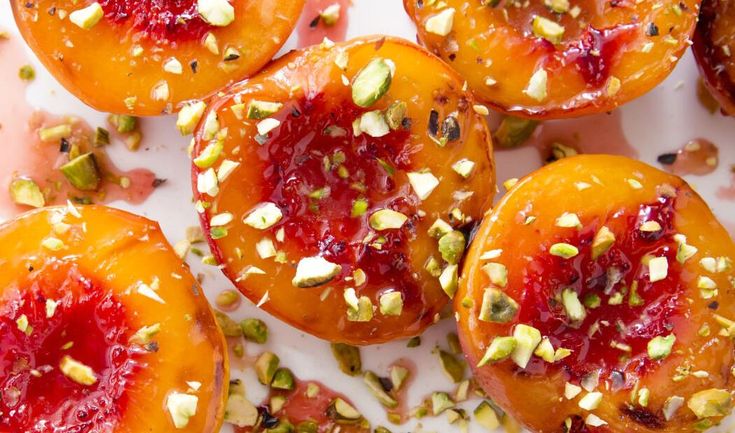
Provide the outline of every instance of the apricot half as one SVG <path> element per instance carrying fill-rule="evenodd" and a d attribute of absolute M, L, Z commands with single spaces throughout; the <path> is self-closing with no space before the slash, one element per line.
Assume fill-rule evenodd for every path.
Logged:
<path fill-rule="evenodd" d="M 480 99 L 500 110 L 520 116 L 536 118 L 566 118 L 608 111 L 647 92 L 667 76 L 687 47 L 697 19 L 700 0 L 665 0 L 661 2 L 617 0 L 607 2 L 554 0 L 515 2 L 508 0 L 449 0 L 438 2 L 422 0 L 404 0 L 405 9 L 417 25 L 419 40 L 460 72 Z"/>
<path fill-rule="evenodd" d="M 36 0 L 12 0 L 12 6 L 17 24 L 26 41 L 49 71 L 71 92 L 84 102 L 97 110 L 122 114 L 155 115 L 175 111 L 182 101 L 207 97 L 228 84 L 253 74 L 266 64 L 284 43 L 293 29 L 303 7 L 304 0 L 189 0 L 152 2 L 137 0 L 106 0 L 92 1 L 62 0 L 51 2 Z"/>
<path fill-rule="evenodd" d="M 227 370 L 224 340 L 200 287 L 165 239 L 157 224 L 125 212 L 99 206 L 74 207 L 70 205 L 32 211 L 0 226 L 0 261 L 3 269 L 0 279 L 0 432 L 141 432 L 145 431 L 213 433 L 219 430 L 224 410 Z"/>
<path fill-rule="evenodd" d="M 524 178 L 508 192 L 482 224 L 469 251 L 455 304 L 463 348 L 481 386 L 498 405 L 534 432 L 694 432 L 717 423 L 731 408 L 735 304 L 733 296 L 735 245 L 700 197 L 680 178 L 627 158 L 600 155 L 575 157 L 558 161 Z"/>
<path fill-rule="evenodd" d="M 735 4 L 727 0 L 707 0 L 702 2 L 702 9 L 694 38 L 693 51 L 706 86 L 720 105 L 725 113 L 735 116 L 735 57 L 733 53 L 735 49 Z"/>
<path fill-rule="evenodd" d="M 482 115 L 487 109 L 475 104 L 471 95 L 463 90 L 461 79 L 439 59 L 414 44 L 394 38 L 371 37 L 340 44 L 325 44 L 289 54 L 249 80 L 236 85 L 211 103 L 195 134 L 193 182 L 202 224 L 213 254 L 225 273 L 247 297 L 284 321 L 326 340 L 366 345 L 417 334 L 434 321 L 456 288 L 457 271 L 467 238 L 465 230 L 481 218 L 494 193 L 494 166 L 490 157 L 491 140 Z"/>

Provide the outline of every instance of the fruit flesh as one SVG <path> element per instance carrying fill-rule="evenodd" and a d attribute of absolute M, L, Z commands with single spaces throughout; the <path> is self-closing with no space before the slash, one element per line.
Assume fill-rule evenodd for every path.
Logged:
<path fill-rule="evenodd" d="M 272 0 L 259 1 L 237 0 L 232 2 L 235 12 L 235 20 L 225 27 L 210 26 L 197 14 L 197 2 L 193 0 L 142 2 L 125 2 L 109 0 L 100 3 L 106 15 L 90 29 L 83 29 L 70 22 L 66 15 L 92 3 L 83 4 L 70 0 L 57 2 L 50 8 L 38 2 L 12 1 L 15 18 L 23 37 L 49 71 L 70 91 L 91 107 L 106 112 L 151 116 L 178 111 L 181 102 L 208 97 L 228 84 L 253 74 L 266 64 L 284 43 L 294 27 L 304 4 L 303 0 L 288 1 Z M 163 69 L 174 59 L 181 67 L 180 73 L 173 69 Z M 234 49 L 238 58 L 225 59 Z M 214 36 L 214 42 L 207 45 L 208 36 Z"/>
<path fill-rule="evenodd" d="M 539 0 L 519 6 L 503 1 L 494 7 L 463 0 L 450 0 L 432 5 L 420 0 L 403 0 L 406 10 L 417 26 L 419 40 L 463 75 L 480 99 L 500 110 L 519 116 L 543 119 L 574 117 L 608 111 L 647 92 L 667 76 L 686 48 L 697 18 L 699 1 L 653 3 L 649 2 L 607 2 L 603 4 L 590 1 L 566 3 L 566 12 L 557 13 Z M 456 10 L 451 31 L 446 37 L 426 31 L 426 22 L 448 7 Z M 548 34 L 534 33 L 532 23 L 536 17 L 542 17 L 564 28 L 560 43 L 554 44 Z M 539 100 L 527 94 L 532 76 L 542 68 L 548 72 L 547 95 Z"/>
<path fill-rule="evenodd" d="M 735 116 L 735 58 L 732 54 L 735 49 L 735 4 L 727 0 L 703 1 L 699 22 L 694 37 L 693 51 L 705 84 L 720 105 L 724 113 Z"/>
<path fill-rule="evenodd" d="M 730 388 L 733 341 L 717 335 L 721 328 L 714 314 L 726 317 L 735 315 L 735 307 L 727 288 L 731 287 L 732 268 L 710 273 L 698 263 L 704 257 L 734 257 L 735 247 L 724 229 L 712 215 L 704 202 L 679 178 L 626 158 L 607 156 L 584 156 L 564 159 L 526 177 L 511 189 L 481 226 L 468 255 L 455 305 L 459 318 L 459 336 L 479 383 L 492 399 L 533 432 L 562 432 L 565 420 L 571 419 L 575 431 L 650 432 L 689 432 L 696 423 L 717 422 L 717 418 L 700 420 L 685 404 L 668 420 L 662 415 L 666 400 L 677 395 L 687 402 L 694 393 L 711 388 Z M 556 348 L 572 349 L 570 356 L 550 363 L 534 355 L 525 369 L 508 360 L 476 367 L 493 337 L 510 335 L 516 324 L 535 326 Z M 518 313 L 509 323 L 490 323 L 477 318 L 485 289 L 491 285 L 482 268 L 489 261 L 478 258 L 486 251 L 501 249 L 500 257 L 490 260 L 504 264 L 509 269 L 507 286 L 501 289 L 519 303 Z M 599 307 L 585 307 L 586 317 L 579 323 L 571 322 L 558 295 L 566 287 L 572 288 L 583 302 L 586 294 L 595 293 L 601 298 Z M 676 339 L 670 354 L 661 360 L 652 359 L 646 348 L 653 338 L 674 334 Z M 595 260 L 591 256 L 592 239 L 603 225 L 616 234 L 613 245 Z M 668 271 L 664 279 L 651 283 L 648 256 L 667 257 Z M 674 236 L 682 233 L 699 252 L 682 263 L 677 260 L 678 243 Z M 577 246 L 580 254 L 567 260 L 550 254 L 550 245 L 562 242 Z M 721 290 L 715 297 L 704 297 L 698 287 L 699 276 L 709 276 Z M 599 407 L 590 411 L 581 409 L 578 402 L 593 389 L 603 394 Z M 582 227 L 557 227 L 557 220 L 564 212 L 577 214 Z M 590 388 L 569 399 L 564 397 L 566 384 Z M 609 424 L 596 429 L 583 422 L 592 413 Z M 643 222 L 657 220 L 662 230 L 651 232 L 641 231 Z M 646 406 L 640 404 L 638 391 L 644 387 L 651 393 Z M 610 277 L 609 269 L 618 268 L 621 281 Z M 692 376 L 691 372 L 708 372 L 706 380 Z M 635 281 L 639 300 L 630 295 Z M 524 225 L 530 215 L 537 219 Z"/>
<path fill-rule="evenodd" d="M 224 341 L 197 283 L 169 246 L 156 224 L 131 214 L 99 206 L 86 206 L 71 212 L 67 208 L 53 207 L 27 213 L 0 227 L 3 248 L 0 253 L 5 271 L 0 278 L 0 343 L 2 347 L 0 385 L 4 398 L 0 408 L 4 414 L 0 427 L 15 431 L 45 432 L 51 424 L 56 431 L 89 431 L 102 428 L 112 432 L 141 431 L 150 428 L 160 431 L 213 432 L 218 431 L 224 409 L 225 381 L 227 369 Z M 174 391 L 198 396 L 198 410 L 183 429 L 176 429 L 166 408 L 167 396 Z M 95 379 L 94 383 L 85 384 L 60 371 L 65 355 L 91 368 Z M 160 330 L 147 341 L 131 339 L 143 326 L 160 325 Z M 143 280 L 154 287 L 163 304 L 137 290 Z M 50 236 L 60 239 L 64 245 L 61 250 L 53 251 L 39 245 Z M 202 383 L 197 391 L 192 391 L 186 381 Z M 194 352 L 211 361 L 203 363 L 191 357 Z M 20 326 L 18 321 L 25 314 L 29 327 Z M 57 304 L 49 315 L 47 299 Z M 66 232 L 58 224 L 69 224 Z"/>
<path fill-rule="evenodd" d="M 472 98 L 461 90 L 462 82 L 439 61 L 414 45 L 396 39 L 368 38 L 328 47 L 318 47 L 285 56 L 258 76 L 231 88 L 229 93 L 211 104 L 196 134 L 195 157 L 210 143 L 203 139 L 203 127 L 209 115 L 216 112 L 221 129 L 228 128 L 223 151 L 214 169 L 226 158 L 241 164 L 220 186 L 215 198 L 201 192 L 196 196 L 208 206 L 201 215 L 205 234 L 213 231 L 209 220 L 218 213 L 227 212 L 235 216 L 223 238 L 210 240 L 211 250 L 229 277 L 246 296 L 286 322 L 325 339 L 356 344 L 371 344 L 417 334 L 430 324 L 448 299 L 436 279 L 423 268 L 430 256 L 441 261 L 435 241 L 426 232 L 438 216 L 449 221 L 449 212 L 456 207 L 469 219 L 456 224 L 456 228 L 468 227 L 480 218 L 493 192 L 494 168 L 489 156 L 490 138 L 482 118 L 472 110 Z M 352 80 L 358 71 L 377 56 L 395 62 L 396 72 L 387 94 L 369 108 L 358 108 L 352 101 L 350 86 L 343 84 L 342 75 Z M 395 100 L 407 103 L 406 120 L 384 137 L 354 136 L 352 122 L 364 112 L 387 109 Z M 293 286 L 294 269 L 302 257 L 321 256 L 343 267 L 334 280 L 316 287 L 302 288 Z M 230 107 L 241 104 L 247 107 L 251 100 L 284 103 L 283 107 L 271 117 L 279 122 L 268 138 L 257 137 L 256 127 L 260 120 L 238 119 Z M 256 230 L 241 222 L 258 203 L 275 202 L 284 214 L 282 220 L 265 230 Z M 359 296 L 368 296 L 374 308 L 372 321 L 360 322 L 348 320 L 343 292 L 352 286 Z M 409 184 L 406 173 L 428 169 L 441 182 L 425 200 L 419 200 Z M 400 229 L 378 231 L 370 228 L 369 217 L 380 209 L 392 209 L 409 217 Z M 381 294 L 400 291 L 403 305 L 401 315 L 382 315 L 378 308 Z M 436 143 L 442 135 L 440 124 L 453 113 L 459 123 L 459 137 L 442 147 Z M 473 174 L 466 181 L 448 166 L 464 157 L 476 162 Z M 281 256 L 262 258 L 256 251 L 256 243 L 264 240 L 272 242 Z M 350 58 L 344 72 L 334 62 L 343 51 Z M 368 203 L 364 212 L 353 216 L 353 205 L 362 198 Z M 358 269 L 366 274 L 366 283 L 356 282 L 353 273 Z M 193 177 L 195 191 L 199 175 L 207 170 L 194 166 Z M 248 273 L 255 267 L 264 273 Z M 474 193 L 457 195 L 457 190 Z"/>

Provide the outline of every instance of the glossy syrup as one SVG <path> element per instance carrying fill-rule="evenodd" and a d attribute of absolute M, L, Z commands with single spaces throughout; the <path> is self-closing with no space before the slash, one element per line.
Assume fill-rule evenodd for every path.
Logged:
<path fill-rule="evenodd" d="M 674 240 L 674 199 L 661 197 L 657 201 L 632 210 L 622 210 L 610 216 L 604 223 L 616 236 L 615 244 L 597 260 L 591 260 L 591 242 L 599 226 L 588 226 L 569 238 L 557 240 L 580 246 L 580 255 L 568 261 L 545 253 L 537 257 L 528 265 L 524 280 L 524 297 L 520 301 L 519 323 L 530 324 L 549 337 L 555 348 L 563 347 L 573 351 L 572 355 L 552 365 L 538 359 L 532 360 L 527 370 L 532 374 L 544 374 L 549 369 L 561 369 L 574 382 L 595 371 L 600 371 L 600 379 L 609 381 L 613 387 L 627 387 L 654 364 L 645 354 L 648 341 L 653 337 L 669 335 L 686 320 L 687 308 L 679 277 L 682 268 L 676 260 L 676 246 Z M 566 287 L 576 290 L 581 300 L 591 293 L 601 298 L 601 306 L 587 309 L 587 318 L 577 326 L 570 326 L 557 295 Z M 646 255 L 668 257 L 669 269 L 666 279 L 650 284 L 647 266 L 640 264 Z M 643 232 L 638 229 L 642 221 L 656 220 L 663 229 L 657 232 Z M 631 304 L 630 295 L 635 281 L 641 302 Z M 611 306 L 609 302 L 616 292 L 625 293 L 620 304 Z"/>
<path fill-rule="evenodd" d="M 94 135 L 94 129 L 80 119 L 56 116 L 40 111 L 35 111 L 26 101 L 25 94 L 26 86 L 18 77 L 18 68 L 29 63 L 19 39 L 11 36 L 9 40 L 0 40 L 0 55 L 6 67 L 0 68 L 0 89 L 5 97 L 0 107 L 0 140 L 4 147 L 3 157 L 0 161 L 0 215 L 8 217 L 29 210 L 27 206 L 16 205 L 10 197 L 9 188 L 13 179 L 20 177 L 33 179 L 47 194 L 47 205 L 64 203 L 67 199 L 105 203 L 117 200 L 122 200 L 135 204 L 143 202 L 154 190 L 157 183 L 155 175 L 148 169 L 135 169 L 126 172 L 118 169 L 108 157 L 104 147 L 93 149 L 104 174 L 99 190 L 92 193 L 78 191 L 70 186 L 57 168 L 66 161 L 62 155 L 60 141 L 51 143 L 41 141 L 38 134 L 38 128 L 64 123 L 69 119 L 73 119 L 74 138 L 88 143 Z M 130 180 L 129 188 L 121 188 L 119 180 L 124 177 Z"/>
<path fill-rule="evenodd" d="M 704 175 L 709 174 L 716 170 L 719 164 L 719 150 L 717 146 L 709 140 L 698 138 L 688 142 L 680 149 L 674 152 L 658 156 L 658 162 L 664 166 L 666 170 L 680 176 L 687 175 Z"/>
<path fill-rule="evenodd" d="M 196 0 L 100 0 L 100 4 L 105 12 L 105 19 L 120 26 L 132 27 L 140 34 L 157 42 L 163 42 L 174 43 L 202 38 L 212 27 L 202 19 L 198 12 Z"/>
<path fill-rule="evenodd" d="M 298 42 L 299 48 L 321 43 L 325 37 L 335 42 L 344 41 L 346 36 L 349 21 L 348 10 L 352 4 L 352 0 L 307 0 L 297 28 Z M 330 6 L 336 4 L 340 6 L 340 16 L 338 21 L 333 25 L 326 25 L 323 21 L 319 19 L 321 11 Z"/>
<path fill-rule="evenodd" d="M 130 334 L 127 324 L 128 317 L 123 305 L 100 287 L 82 276 L 73 265 L 47 264 L 44 268 L 32 273 L 22 284 L 23 294 L 11 294 L 0 312 L 0 431 L 43 433 L 61 428 L 66 432 L 96 431 L 114 426 L 124 412 L 127 402 L 125 391 L 137 368 L 135 349 L 126 346 Z M 59 366 L 63 356 L 69 356 L 93 369 L 98 382 L 88 386 L 74 382 L 61 373 Z M 47 318 L 46 299 L 51 299 L 59 304 L 51 317 Z M 29 331 L 23 332 L 16 322 L 23 315 L 28 318 Z"/>

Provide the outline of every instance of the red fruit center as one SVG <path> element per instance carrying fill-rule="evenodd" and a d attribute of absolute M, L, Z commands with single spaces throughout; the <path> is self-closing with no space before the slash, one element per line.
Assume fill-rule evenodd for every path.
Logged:
<path fill-rule="evenodd" d="M 80 274 L 76 267 L 50 262 L 41 270 L 33 271 L 19 289 L 6 289 L 0 312 L 0 412 L 0 431 L 36 433 L 106 431 L 113 428 L 124 412 L 126 406 L 125 389 L 137 367 L 133 350 L 127 346 L 128 337 L 127 318 L 124 306 L 110 294 Z M 61 371 L 60 365 L 65 355 L 93 369 L 96 381 L 93 385 L 84 385 L 72 380 Z M 55 311 L 47 310 L 48 298 L 56 303 Z"/>
<path fill-rule="evenodd" d="M 135 31 L 156 42 L 174 43 L 199 39 L 212 27 L 202 19 L 198 12 L 196 0 L 100 0 L 100 4 L 104 10 L 106 19 L 118 25 L 131 26 Z"/>
<path fill-rule="evenodd" d="M 271 230 L 283 228 L 288 242 L 296 242 L 304 256 L 320 255 L 332 262 L 342 265 L 342 278 L 359 268 L 367 274 L 368 284 L 403 292 L 405 306 L 420 305 L 421 290 L 411 275 L 407 243 L 418 235 L 412 217 L 416 216 L 420 202 L 412 192 L 404 172 L 410 170 L 412 153 L 419 150 L 407 145 L 411 133 L 404 127 L 378 139 L 365 134 L 354 137 L 352 123 L 363 111 L 352 104 L 318 95 L 295 103 L 282 111 L 281 125 L 259 150 L 258 155 L 263 164 L 262 200 L 276 203 L 283 211 L 283 220 Z M 369 228 L 368 217 L 378 209 L 392 209 L 410 217 L 402 228 L 376 232 Z"/>
<path fill-rule="evenodd" d="M 609 380 L 615 386 L 628 387 L 654 363 L 647 355 L 647 343 L 654 337 L 675 334 L 678 327 L 686 325 L 687 305 L 680 280 L 681 266 L 676 259 L 677 244 L 674 240 L 674 198 L 660 198 L 655 203 L 642 205 L 637 209 L 622 210 L 580 230 L 574 235 L 558 239 L 553 242 L 566 242 L 579 247 L 579 254 L 570 260 L 546 254 L 535 257 L 526 268 L 524 279 L 525 293 L 520 302 L 519 322 L 534 326 L 547 336 L 555 348 L 563 347 L 572 350 L 572 355 L 552 365 L 535 356 L 528 368 L 530 372 L 544 374 L 547 368 L 562 368 L 572 380 L 578 381 L 588 375 L 600 370 L 600 378 Z M 581 323 L 571 324 L 559 296 L 564 288 L 572 288 L 583 302 L 587 298 L 586 317 Z M 595 261 L 591 256 L 591 245 L 595 234 L 603 224 L 615 234 L 616 240 L 612 247 Z M 666 279 L 650 283 L 649 270 L 646 264 L 648 257 L 666 257 L 669 265 Z M 646 220 L 660 223 L 661 230 L 653 232 L 640 231 L 640 227 Z M 594 297 L 599 298 L 599 306 L 592 308 Z"/>

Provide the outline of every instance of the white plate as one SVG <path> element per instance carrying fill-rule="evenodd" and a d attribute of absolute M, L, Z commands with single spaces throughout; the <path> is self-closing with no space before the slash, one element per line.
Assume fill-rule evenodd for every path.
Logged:
<path fill-rule="evenodd" d="M 732 233 L 735 228 L 735 202 L 718 199 L 717 190 L 732 186 L 730 168 L 735 162 L 735 119 L 710 114 L 700 104 L 696 96 L 697 70 L 689 52 L 667 80 L 650 93 L 620 109 L 623 127 L 629 142 L 638 152 L 640 159 L 655 166 L 657 155 L 678 149 L 692 138 L 707 138 L 720 147 L 720 166 L 712 175 L 686 178 L 705 199 Z M 131 153 L 119 146 L 111 148 L 112 159 L 123 169 L 146 167 L 168 181 L 139 207 L 117 202 L 112 205 L 144 215 L 159 222 L 172 244 L 183 238 L 186 227 L 198 224 L 191 200 L 189 160 L 184 150 L 189 142 L 175 131 L 173 116 L 144 120 L 144 146 L 138 153 Z M 445 417 L 421 420 L 422 428 L 414 422 L 398 427 L 390 426 L 378 401 L 367 391 L 360 378 L 351 378 L 339 372 L 327 343 L 281 323 L 245 301 L 232 318 L 257 317 L 265 320 L 272 333 L 266 346 L 248 346 L 248 352 L 255 354 L 265 349 L 275 352 L 300 379 L 319 381 L 351 398 L 362 413 L 375 425 L 386 425 L 395 432 L 437 431 L 446 433 L 460 430 L 446 423 Z M 402 341 L 362 349 L 364 368 L 384 374 L 389 364 L 403 356 L 416 362 L 418 375 L 408 393 L 409 407 L 416 406 L 434 390 L 454 391 L 455 387 L 442 371 L 437 356 L 431 352 L 437 346 L 446 347 L 446 334 L 454 330 L 453 320 L 445 320 L 425 332 L 420 348 L 407 349 Z M 353 0 L 354 4 L 349 13 L 348 37 L 369 34 L 388 34 L 415 40 L 415 30 L 399 0 Z M 56 114 L 73 114 L 83 117 L 93 126 L 104 125 L 105 114 L 91 110 L 73 97 L 55 81 L 28 50 L 28 55 L 38 75 L 28 88 L 27 99 L 34 106 Z M 538 152 L 532 146 L 496 153 L 499 183 L 509 178 L 522 176 L 542 164 Z M 190 260 L 193 272 L 205 275 L 203 284 L 210 299 L 222 290 L 233 287 L 216 268 L 203 266 L 195 258 Z M 253 371 L 234 371 L 235 375 L 245 377 L 248 385 L 248 399 L 258 403 L 265 395 L 265 389 L 256 383 Z M 0 2 L 0 30 L 9 31 L 14 38 L 18 36 L 8 1 Z M 469 412 L 479 403 L 475 400 L 462 404 Z M 296 38 L 292 37 L 282 51 L 296 47 Z M 597 134 L 606 135 L 609 122 L 603 122 Z M 572 131 L 579 123 L 573 120 L 565 122 Z M 472 425 L 469 432 L 483 432 L 483 427 Z M 14 119 L 0 119 L 3 125 L 11 125 Z M 232 429 L 225 427 L 222 432 L 229 433 Z"/>

